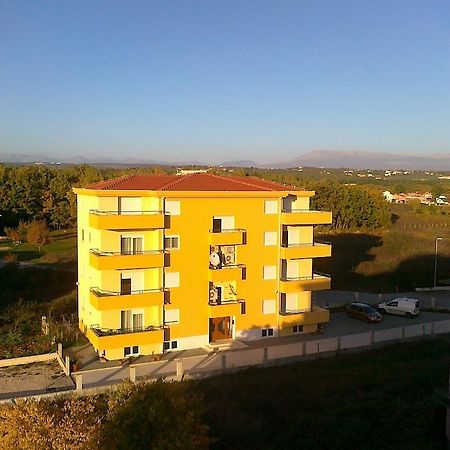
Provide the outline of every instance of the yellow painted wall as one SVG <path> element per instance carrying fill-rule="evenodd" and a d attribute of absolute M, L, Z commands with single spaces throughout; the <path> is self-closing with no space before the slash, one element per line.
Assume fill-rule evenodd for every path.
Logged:
<path fill-rule="evenodd" d="M 209 303 L 209 259 L 213 216 L 234 216 L 234 228 L 246 229 L 245 244 L 236 246 L 236 263 L 245 265 L 245 279 L 237 279 L 230 282 L 219 283 L 226 289 L 231 282 L 236 292 L 235 298 L 244 299 L 246 314 L 240 314 L 234 306 L 235 333 L 241 334 L 248 330 L 257 330 L 270 327 L 277 328 L 280 323 L 280 249 L 282 224 L 281 219 L 281 196 L 287 193 L 268 193 L 267 198 L 259 193 L 252 198 L 250 193 L 241 194 L 221 192 L 217 193 L 142 192 L 142 208 L 145 212 L 164 209 L 165 195 L 169 201 L 179 201 L 181 214 L 168 217 L 166 230 L 98 230 L 89 228 L 89 209 L 118 210 L 118 198 L 115 192 L 109 195 L 78 190 L 79 210 L 78 220 L 79 240 L 79 268 L 83 265 L 83 274 L 79 271 L 79 294 L 84 298 L 80 306 L 80 319 L 86 327 L 96 323 L 105 328 L 120 328 L 120 310 L 95 311 L 89 300 L 91 287 L 120 292 L 121 270 L 97 270 L 89 265 L 89 250 L 94 247 L 104 251 L 120 252 L 120 235 L 142 235 L 144 239 L 144 250 L 162 249 L 164 235 L 180 235 L 180 248 L 169 251 L 165 268 L 144 269 L 144 289 L 163 288 L 163 272 L 180 272 L 180 286 L 170 288 L 170 302 L 165 309 L 180 309 L 180 323 L 170 325 L 170 341 L 198 336 L 208 340 L 211 307 Z M 144 325 L 161 325 L 164 306 L 144 306 Z M 312 276 L 312 258 L 296 259 L 299 269 L 299 276 Z M 313 226 L 299 226 L 301 243 L 311 243 L 313 239 Z M 276 313 L 263 315 L 262 300 L 276 299 Z M 311 308 L 311 296 L 309 291 L 299 292 L 299 308 Z M 278 214 L 264 214 L 265 200 L 275 200 L 279 203 Z M 308 209 L 309 196 L 299 196 L 292 204 L 292 209 Z M 272 280 L 263 280 L 263 266 L 277 266 L 276 278 Z M 278 232 L 277 245 L 264 245 L 264 232 Z M 110 358 L 123 357 L 123 348 L 108 348 Z M 123 197 L 138 196 L 140 191 L 125 191 Z M 85 229 L 85 241 L 80 243 L 81 229 Z M 232 292 L 224 292 L 224 298 L 233 298 Z M 90 237 L 90 243 L 86 241 L 87 232 Z M 151 344 L 151 351 L 155 351 L 155 344 Z M 283 333 L 290 333 L 286 328 Z M 162 342 L 158 352 L 162 349 Z"/>

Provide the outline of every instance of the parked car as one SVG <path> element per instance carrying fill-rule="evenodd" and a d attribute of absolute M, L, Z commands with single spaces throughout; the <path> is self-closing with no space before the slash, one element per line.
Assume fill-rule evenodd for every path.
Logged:
<path fill-rule="evenodd" d="M 381 303 L 378 306 L 378 311 L 384 314 L 388 313 L 392 314 L 403 315 L 408 318 L 416 316 L 420 313 L 420 305 L 418 300 L 410 298 L 404 297 L 399 297 L 387 302 Z"/>
<path fill-rule="evenodd" d="M 355 302 L 350 304 L 346 307 L 347 315 L 358 319 L 363 320 L 369 323 L 380 322 L 382 319 L 382 315 L 378 312 L 371 306 L 363 303 L 359 303 Z"/>

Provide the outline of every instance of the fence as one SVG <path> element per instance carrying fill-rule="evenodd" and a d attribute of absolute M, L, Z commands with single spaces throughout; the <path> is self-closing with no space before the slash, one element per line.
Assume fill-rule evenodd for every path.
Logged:
<path fill-rule="evenodd" d="M 327 338 L 321 337 L 314 340 L 302 341 L 292 343 L 224 352 L 215 352 L 205 355 L 181 358 L 177 359 L 133 364 L 127 367 L 118 367 L 72 373 L 76 380 L 76 385 L 78 392 L 85 389 L 95 392 L 105 389 L 105 385 L 111 385 L 119 383 L 126 379 L 136 382 L 140 380 L 154 380 L 160 378 L 166 378 L 174 380 L 180 380 L 184 378 L 198 378 L 249 367 L 278 365 L 313 357 L 326 357 L 342 351 L 348 351 L 367 348 L 375 345 L 407 339 L 450 333 L 450 320 L 412 325 L 388 329 L 374 330 L 357 334 Z"/>

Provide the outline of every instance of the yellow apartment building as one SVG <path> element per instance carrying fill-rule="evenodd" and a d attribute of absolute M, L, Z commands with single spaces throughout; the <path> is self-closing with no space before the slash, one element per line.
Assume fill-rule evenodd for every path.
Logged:
<path fill-rule="evenodd" d="M 329 321 L 329 312 L 311 304 L 311 292 L 330 288 L 330 277 L 313 272 L 313 258 L 331 256 L 331 245 L 314 241 L 313 225 L 331 223 L 331 213 L 308 209 L 312 192 L 254 178 L 240 177 L 221 177 L 203 172 L 185 175 L 163 176 L 132 175 L 96 183 L 84 188 L 76 188 L 78 211 L 78 294 L 80 327 L 99 354 L 109 359 L 202 347 L 227 340 L 249 341 L 316 331 L 319 325 Z"/>

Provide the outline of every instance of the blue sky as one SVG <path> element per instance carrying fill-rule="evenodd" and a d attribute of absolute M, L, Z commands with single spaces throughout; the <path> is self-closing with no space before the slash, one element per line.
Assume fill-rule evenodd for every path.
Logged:
<path fill-rule="evenodd" d="M 192 159 L 216 162 L 235 159 L 251 159 L 261 162 L 287 160 L 313 149 L 360 150 L 421 153 L 450 152 L 450 2 L 446 0 L 398 0 L 194 1 L 0 1 L 0 153 L 46 154 L 59 156 L 80 155 L 87 157 L 133 157 L 174 161 Z"/>

